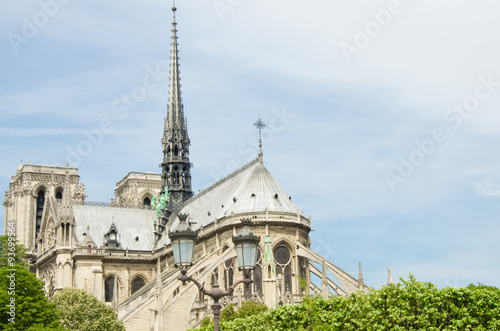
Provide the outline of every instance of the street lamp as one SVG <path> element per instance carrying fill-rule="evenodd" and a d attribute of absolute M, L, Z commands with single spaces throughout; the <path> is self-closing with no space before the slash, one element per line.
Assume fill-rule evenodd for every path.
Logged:
<path fill-rule="evenodd" d="M 243 226 L 239 233 L 235 236 L 233 236 L 233 241 L 237 255 L 239 270 L 243 270 L 245 277 L 250 277 L 250 273 L 255 267 L 257 261 L 258 251 L 258 245 L 260 241 L 260 237 L 256 236 L 252 231 L 249 226 L 251 222 L 251 219 L 242 219 L 241 222 Z"/>
<path fill-rule="evenodd" d="M 188 214 L 177 214 L 180 221 L 177 227 L 173 231 L 169 231 L 169 237 L 171 241 L 175 264 L 175 267 L 181 268 L 181 270 L 187 270 L 192 264 L 195 243 L 197 236 L 196 232 L 192 230 L 187 222 Z"/>
<path fill-rule="evenodd" d="M 208 290 L 195 279 L 187 275 L 187 270 L 192 264 L 195 243 L 197 235 L 190 227 L 186 221 L 188 216 L 187 214 L 178 214 L 180 222 L 174 231 L 169 231 L 169 237 L 171 241 L 175 263 L 175 267 L 181 268 L 181 274 L 178 278 L 184 285 L 188 281 L 195 283 L 201 292 L 215 300 L 212 306 L 214 317 L 214 331 L 219 331 L 219 325 L 221 305 L 219 301 L 222 297 L 231 295 L 236 287 L 241 283 L 245 283 L 247 286 L 253 282 L 250 278 L 251 271 L 254 269 L 257 257 L 257 247 L 261 238 L 254 234 L 250 228 L 251 219 L 245 219 L 241 220 L 243 226 L 239 233 L 233 237 L 233 241 L 236 251 L 239 268 L 244 274 L 244 279 L 237 282 L 224 291 L 220 289 L 217 277 L 215 280 L 211 290 Z"/>

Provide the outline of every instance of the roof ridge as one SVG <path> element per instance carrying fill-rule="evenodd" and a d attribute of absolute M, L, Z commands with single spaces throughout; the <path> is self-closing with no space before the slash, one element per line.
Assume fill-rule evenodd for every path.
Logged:
<path fill-rule="evenodd" d="M 248 163 L 227 176 L 219 180 L 213 184 L 196 195 L 185 201 L 185 202 L 182 207 L 183 207 L 194 201 L 200 197 L 204 195 L 216 187 L 233 178 L 237 175 L 246 170 L 255 164 L 259 162 L 260 158 L 261 157 L 258 157 Z"/>
<path fill-rule="evenodd" d="M 106 202 L 84 201 L 77 201 L 73 200 L 72 203 L 74 205 L 90 207 L 96 207 L 115 208 L 129 209 L 146 210 L 153 211 L 152 207 L 147 207 L 143 205 L 131 204 L 124 204 L 112 202 Z"/>

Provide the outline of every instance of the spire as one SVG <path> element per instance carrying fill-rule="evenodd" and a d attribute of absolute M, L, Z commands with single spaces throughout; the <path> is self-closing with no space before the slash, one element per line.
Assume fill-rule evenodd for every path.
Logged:
<path fill-rule="evenodd" d="M 362 271 L 361 262 L 359 262 L 359 274 L 358 285 L 359 289 L 363 289 L 364 287 L 364 281 Z"/>
<path fill-rule="evenodd" d="M 392 285 L 393 283 L 392 269 L 389 266 L 388 271 L 388 286 Z"/>
<path fill-rule="evenodd" d="M 255 127 L 258 128 L 259 132 L 259 158 L 262 158 L 263 154 L 262 149 L 262 137 L 261 133 L 262 129 L 266 127 L 266 126 L 259 116 L 259 119 L 254 124 Z"/>
<path fill-rule="evenodd" d="M 167 121 L 166 126 L 168 129 L 181 132 L 171 132 L 177 134 L 181 133 L 186 127 L 184 120 L 185 119 L 183 109 L 180 87 L 180 79 L 179 60 L 178 47 L 177 26 L 175 14 L 177 9 L 174 2 L 172 9 L 173 14 L 172 29 L 172 44 L 170 70 L 170 79 L 169 100 L 167 108 Z M 186 134 L 187 136 L 187 129 Z"/>
<path fill-rule="evenodd" d="M 188 200 L 193 194 L 191 190 L 191 178 L 190 169 L 192 165 L 189 161 L 189 150 L 190 140 L 188 135 L 187 122 L 184 112 L 181 96 L 181 91 L 177 35 L 176 9 L 174 0 L 172 9 L 173 15 L 170 72 L 170 78 L 169 95 L 167 109 L 167 115 L 164 125 L 164 131 L 162 141 L 163 154 L 162 171 L 162 188 L 160 193 L 165 193 L 167 188 L 170 195 L 165 212 L 163 212 L 159 226 L 165 227 L 170 212 L 179 211 L 184 201 Z"/>

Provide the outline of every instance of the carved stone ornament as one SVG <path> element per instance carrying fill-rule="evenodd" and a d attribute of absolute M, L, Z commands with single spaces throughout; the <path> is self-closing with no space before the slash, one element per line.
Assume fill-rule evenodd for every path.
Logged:
<path fill-rule="evenodd" d="M 83 202 L 87 196 L 86 196 L 85 192 L 85 188 L 84 184 L 80 183 L 78 183 L 78 184 L 73 195 L 73 200 L 75 200 Z"/>
<path fill-rule="evenodd" d="M 46 236 L 45 241 L 47 244 L 47 249 L 48 249 L 52 248 L 55 244 L 56 240 L 55 229 L 53 221 L 52 223 L 51 221 L 48 225 L 46 232 Z"/>

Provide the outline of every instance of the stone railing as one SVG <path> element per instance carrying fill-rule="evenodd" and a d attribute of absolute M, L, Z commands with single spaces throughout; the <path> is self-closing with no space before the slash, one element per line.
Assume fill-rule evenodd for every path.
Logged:
<path fill-rule="evenodd" d="M 120 250 L 116 251 L 109 249 L 97 248 L 79 247 L 74 250 L 74 255 L 100 255 L 113 257 L 142 258 L 150 258 L 153 254 L 152 252 L 148 252 L 144 251 L 145 252 L 130 253 L 126 250 Z"/>
<path fill-rule="evenodd" d="M 76 205 L 90 206 L 101 207 L 121 208 L 140 209 L 149 210 L 153 210 L 152 206 L 148 206 L 137 204 L 126 204 L 113 202 L 113 203 L 100 202 L 82 201 L 84 202 L 78 201 L 73 201 L 73 204 Z"/>

